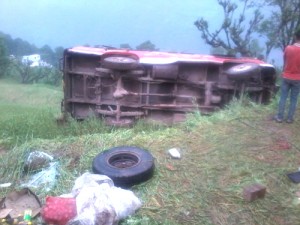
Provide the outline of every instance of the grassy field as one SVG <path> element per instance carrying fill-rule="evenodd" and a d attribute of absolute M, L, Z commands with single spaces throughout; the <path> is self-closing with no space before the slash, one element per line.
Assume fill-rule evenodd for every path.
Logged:
<path fill-rule="evenodd" d="M 119 223 L 123 225 L 135 224 L 148 225 L 156 224 L 173 225 L 187 224 L 228 225 L 236 224 L 255 225 L 299 225 L 300 201 L 299 185 L 292 183 L 285 174 L 298 170 L 300 163 L 300 112 L 297 110 L 296 121 L 292 124 L 278 124 L 271 120 L 276 108 L 276 99 L 269 106 L 259 106 L 246 101 L 242 102 L 234 101 L 228 108 L 209 116 L 202 116 L 197 113 L 190 115 L 187 122 L 171 127 L 145 125 L 141 122 L 131 129 L 111 129 L 104 126 L 100 121 L 93 119 L 79 123 L 72 121 L 65 126 L 57 126 L 55 120 L 60 114 L 60 102 L 62 94 L 60 89 L 37 85 L 25 86 L 0 80 L 0 111 L 1 115 L 0 124 L 0 183 L 12 182 L 13 186 L 9 188 L 0 188 L 0 198 L 12 190 L 18 188 L 23 178 L 23 163 L 27 154 L 35 150 L 40 150 L 52 155 L 59 163 L 59 175 L 51 192 L 45 192 L 40 189 L 34 190 L 43 202 L 46 195 L 58 195 L 70 192 L 76 178 L 86 171 L 90 171 L 93 158 L 101 151 L 118 145 L 133 145 L 149 150 L 155 158 L 156 167 L 154 177 L 150 180 L 130 189 L 142 200 L 143 206 L 137 213 Z M 250 202 L 243 200 L 243 188 L 254 183 L 260 183 L 268 188 L 265 198 Z M 167 150 L 174 147 L 179 148 L 183 157 L 179 160 L 174 160 L 167 154 Z"/>

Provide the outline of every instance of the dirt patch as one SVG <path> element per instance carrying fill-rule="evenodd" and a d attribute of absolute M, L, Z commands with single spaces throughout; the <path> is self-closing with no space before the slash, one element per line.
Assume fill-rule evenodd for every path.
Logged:
<path fill-rule="evenodd" d="M 273 144 L 273 146 L 271 146 L 271 150 L 276 150 L 274 151 L 278 150 L 281 151 L 290 150 L 292 148 L 292 144 L 290 143 L 289 142 L 289 141 L 284 138 L 278 138 L 280 139 L 276 139 Z"/>
<path fill-rule="evenodd" d="M 278 123 L 273 120 L 269 118 L 265 119 L 267 120 L 261 121 L 261 126 L 269 135 L 272 139 L 272 143 L 270 147 L 270 150 L 279 151 L 285 151 L 290 150 L 294 147 L 293 142 L 297 136 L 299 130 L 298 126 L 295 126 L 295 124 L 279 123 Z"/>
<path fill-rule="evenodd" d="M 284 161 L 285 157 L 284 152 L 288 151 L 292 151 L 294 146 L 293 141 L 298 131 L 295 131 L 296 127 L 289 124 L 283 123 L 278 123 L 271 119 L 270 120 L 271 116 L 269 116 L 264 120 L 260 121 L 260 128 L 264 130 L 265 135 L 261 136 L 266 140 L 266 144 L 263 148 L 263 150 L 253 156 L 256 160 L 270 164 L 277 165 Z M 268 140 L 266 139 L 268 136 Z"/>
<path fill-rule="evenodd" d="M 264 121 L 260 121 L 262 122 L 261 127 L 263 127 L 268 133 L 273 134 L 280 137 L 284 138 L 291 137 L 293 132 L 294 127 L 289 125 L 290 124 L 282 123 L 278 123 L 275 121 L 271 119 L 268 118 Z"/>

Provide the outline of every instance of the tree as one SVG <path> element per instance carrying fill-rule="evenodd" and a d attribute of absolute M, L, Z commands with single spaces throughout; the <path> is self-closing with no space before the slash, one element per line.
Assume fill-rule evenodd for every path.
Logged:
<path fill-rule="evenodd" d="M 56 47 L 54 50 L 54 57 L 53 55 L 54 61 L 53 66 L 58 69 L 60 69 L 59 67 L 61 60 L 63 57 L 64 48 L 60 46 L 61 47 Z"/>
<path fill-rule="evenodd" d="M 28 42 L 23 40 L 20 38 L 16 38 L 15 40 L 14 38 L 12 45 L 11 45 L 9 50 L 10 54 L 12 54 L 16 56 L 21 56 L 34 54 L 37 50 L 37 48 L 33 45 L 32 45 Z"/>
<path fill-rule="evenodd" d="M 295 30 L 300 27 L 300 0 L 265 0 L 265 5 L 272 9 L 270 17 L 265 19 L 261 24 L 258 32 L 263 35 L 267 37 L 266 46 L 267 50 L 267 54 L 274 48 L 278 48 L 282 50 L 288 45 L 293 43 L 293 39 Z"/>
<path fill-rule="evenodd" d="M 26 63 L 28 64 L 23 64 L 20 60 L 15 59 L 12 63 L 10 69 L 14 72 L 16 71 L 19 75 L 21 79 L 21 83 L 24 84 L 29 83 L 29 81 L 31 74 L 30 62 Z"/>
<path fill-rule="evenodd" d="M 136 50 L 144 50 L 153 51 L 157 51 L 158 49 L 157 50 L 155 46 L 151 41 L 147 40 L 149 41 L 146 41 L 142 43 L 136 47 Z"/>
<path fill-rule="evenodd" d="M 241 12 L 238 17 L 235 15 L 238 8 L 238 4 L 233 3 L 229 0 L 217 0 L 219 5 L 222 7 L 224 15 L 223 21 L 220 27 L 216 31 L 212 32 L 209 29 L 208 21 L 203 18 L 196 20 L 194 24 L 202 34 L 202 37 L 206 42 L 208 44 L 215 48 L 221 47 L 225 49 L 228 54 L 234 55 L 239 53 L 243 56 L 251 56 L 252 54 L 250 46 L 248 44 L 254 37 L 255 32 L 263 17 L 258 9 L 254 10 L 252 19 L 246 19 L 246 10 L 250 7 L 249 0 L 244 0 L 243 8 Z"/>
<path fill-rule="evenodd" d="M 300 0 L 267 0 L 263 1 L 249 0 L 241 0 L 239 5 L 242 9 L 238 13 L 238 5 L 229 0 L 217 0 L 219 5 L 222 7 L 224 14 L 224 18 L 220 27 L 216 30 L 212 32 L 209 29 L 208 21 L 202 18 L 194 22 L 194 24 L 201 33 L 203 40 L 212 47 L 221 47 L 225 49 L 227 53 L 234 54 L 238 53 L 244 56 L 252 56 L 259 57 L 258 52 L 264 51 L 264 54 L 267 59 L 272 50 L 277 48 L 284 49 L 286 45 L 291 44 L 293 40 L 293 33 L 300 24 Z M 262 12 L 270 12 L 263 15 Z"/>
<path fill-rule="evenodd" d="M 52 69 L 48 75 L 46 80 L 44 81 L 48 84 L 57 86 L 61 84 L 61 82 L 63 75 L 61 71 L 57 69 L 53 68 Z"/>
<path fill-rule="evenodd" d="M 0 76 L 3 76 L 5 74 L 15 79 L 21 79 L 21 83 L 28 84 L 35 83 L 39 82 L 46 83 L 53 85 L 59 85 L 63 74 L 59 70 L 59 64 L 60 60 L 63 56 L 64 47 L 58 47 L 53 51 L 50 46 L 46 45 L 45 44 L 42 48 L 38 48 L 28 42 L 23 40 L 20 38 L 12 39 L 10 35 L 0 32 Z M 29 61 L 27 64 L 22 61 L 22 57 L 25 55 L 37 54 L 38 53 L 41 55 L 43 60 L 47 61 L 50 65 L 43 63 L 39 66 L 33 68 Z"/>
<path fill-rule="evenodd" d="M 11 74 L 12 73 L 17 74 L 21 79 L 21 83 L 24 84 L 43 83 L 47 83 L 51 84 L 56 85 L 58 84 L 57 77 L 53 78 L 52 76 L 58 75 L 53 73 L 57 70 L 51 67 L 44 67 L 40 66 L 32 67 L 30 66 L 30 62 L 24 63 L 17 59 L 14 59 L 10 65 Z"/>
<path fill-rule="evenodd" d="M 50 46 L 48 45 L 44 45 L 43 47 L 38 50 L 40 51 L 38 51 L 41 56 L 42 59 L 48 63 L 52 65 L 56 62 L 55 61 L 54 53 Z"/>
<path fill-rule="evenodd" d="M 123 44 L 122 45 L 121 43 L 120 48 L 124 49 L 128 49 L 131 50 L 132 48 L 129 44 L 125 43 Z"/>
<path fill-rule="evenodd" d="M 2 37 L 0 37 L 0 77 L 3 77 L 5 74 L 9 65 L 9 61 L 10 62 L 7 54 L 7 50 L 4 44 L 4 41 Z"/>
<path fill-rule="evenodd" d="M 226 50 L 224 48 L 220 47 L 213 47 L 212 49 L 211 47 L 210 54 L 215 55 L 226 55 Z"/>

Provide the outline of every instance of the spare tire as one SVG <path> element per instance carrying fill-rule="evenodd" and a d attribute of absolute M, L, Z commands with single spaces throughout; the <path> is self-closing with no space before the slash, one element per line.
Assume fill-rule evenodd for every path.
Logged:
<path fill-rule="evenodd" d="M 225 74 L 227 74 L 228 78 L 236 80 L 242 80 L 251 78 L 251 77 L 259 72 L 259 65 L 254 63 L 244 63 L 237 65 L 233 66 L 226 71 L 225 70 Z"/>
<path fill-rule="evenodd" d="M 137 56 L 133 54 L 123 54 L 111 53 L 107 53 L 102 56 L 101 62 L 102 66 L 109 69 L 122 70 L 131 70 L 137 68 L 139 60 L 138 56 Z"/>
<path fill-rule="evenodd" d="M 115 186 L 127 188 L 133 185 L 138 184 L 145 181 L 149 179 L 153 176 L 154 168 L 154 159 L 150 152 L 144 149 L 138 147 L 132 146 L 119 146 L 104 151 L 97 155 L 94 159 L 92 165 L 92 169 L 94 173 L 99 174 L 105 175 L 111 178 L 114 182 Z"/>

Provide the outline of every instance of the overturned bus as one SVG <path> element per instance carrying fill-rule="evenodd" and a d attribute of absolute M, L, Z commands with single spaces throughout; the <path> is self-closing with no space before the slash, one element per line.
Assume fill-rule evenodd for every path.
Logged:
<path fill-rule="evenodd" d="M 162 122 L 168 124 L 176 123 L 184 120 L 188 112 L 193 112 L 197 110 L 204 114 L 213 112 L 225 106 L 234 98 L 239 98 L 246 95 L 255 102 L 262 104 L 268 103 L 276 89 L 276 73 L 273 66 L 260 60 L 252 58 L 240 58 L 211 55 L 187 54 L 119 49 L 84 47 L 80 46 L 67 49 L 64 52 L 62 70 L 63 70 L 64 98 L 62 102 L 62 110 L 65 114 L 69 114 L 74 118 L 81 120 L 93 115 L 104 120 L 108 125 L 119 126 L 125 126 L 130 125 L 140 118 L 147 120 Z"/>

